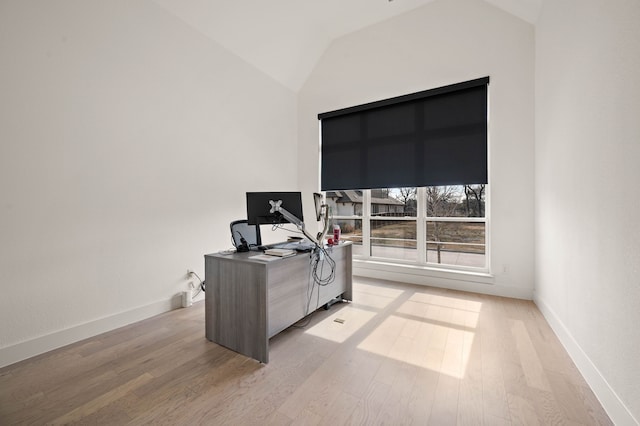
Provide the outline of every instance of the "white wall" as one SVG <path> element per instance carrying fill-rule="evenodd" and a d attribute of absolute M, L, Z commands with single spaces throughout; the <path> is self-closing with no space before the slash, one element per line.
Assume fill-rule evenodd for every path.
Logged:
<path fill-rule="evenodd" d="M 534 27 L 482 1 L 466 0 L 440 0 L 396 18 L 367 28 L 334 41 L 322 58 L 299 94 L 299 179 L 303 191 L 318 191 L 318 113 L 415 92 L 490 75 L 490 134 L 491 270 L 494 276 L 489 278 L 469 277 L 464 280 L 444 279 L 444 275 L 414 270 L 394 273 L 384 278 L 518 297 L 531 298 L 533 293 L 533 232 L 534 54 Z M 365 273 L 365 265 L 356 263 L 356 272 Z"/>
<path fill-rule="evenodd" d="M 640 327 L 640 198 L 636 190 L 640 175 L 640 3 L 634 0 L 553 0 L 545 3 L 536 31 L 536 277 L 535 300 L 569 351 L 574 360 L 616 424 L 635 424 L 640 417 Z"/>
<path fill-rule="evenodd" d="M 230 247 L 229 221 L 246 216 L 244 193 L 248 190 L 296 190 L 296 95 L 203 36 L 150 1 L 36 1 L 0 1 L 0 314 L 0 366 L 70 342 L 175 307 L 179 292 L 187 289 L 186 271 L 189 267 L 203 276 L 203 254 Z"/>

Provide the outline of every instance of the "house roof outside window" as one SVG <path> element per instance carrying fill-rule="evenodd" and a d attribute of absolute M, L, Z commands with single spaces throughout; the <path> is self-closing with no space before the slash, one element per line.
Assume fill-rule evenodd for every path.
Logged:
<path fill-rule="evenodd" d="M 342 191 L 328 191 L 325 196 L 332 199 L 336 203 L 345 203 L 362 204 L 362 191 L 356 190 L 346 190 Z M 383 205 L 396 205 L 400 206 L 404 205 L 402 202 L 394 198 L 390 197 L 373 196 L 372 193 L 371 202 L 372 204 Z"/>

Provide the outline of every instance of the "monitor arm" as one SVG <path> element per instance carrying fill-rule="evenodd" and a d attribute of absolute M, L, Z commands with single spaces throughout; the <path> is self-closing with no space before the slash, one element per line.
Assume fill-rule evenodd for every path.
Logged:
<path fill-rule="evenodd" d="M 321 216 L 323 220 L 324 224 L 323 226 L 323 230 L 317 234 L 317 238 L 318 242 L 323 242 L 325 238 L 328 231 L 329 223 L 330 210 L 330 206 L 326 204 L 322 204 L 321 207 L 323 216 Z"/>
<path fill-rule="evenodd" d="M 281 207 L 282 200 L 270 200 L 269 203 L 271 206 L 270 213 L 278 212 L 289 222 L 293 224 L 302 232 L 304 236 L 317 245 L 320 246 L 320 242 L 318 241 L 311 235 L 308 232 L 305 228 L 305 223 L 285 209 L 286 208 Z"/>

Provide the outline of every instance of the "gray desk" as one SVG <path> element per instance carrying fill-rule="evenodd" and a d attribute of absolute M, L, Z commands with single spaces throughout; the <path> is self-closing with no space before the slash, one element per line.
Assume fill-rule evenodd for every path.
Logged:
<path fill-rule="evenodd" d="M 265 363 L 269 361 L 269 339 L 301 319 L 307 314 L 308 292 L 312 283 L 310 253 L 301 253 L 291 257 L 267 262 L 250 259 L 257 252 L 227 254 L 205 254 L 205 278 L 206 282 L 205 305 L 206 336 L 209 340 Z M 314 287 L 309 310 L 313 311 L 316 306 L 319 288 L 319 307 L 339 296 L 347 300 L 352 300 L 352 249 L 350 241 L 330 249 L 330 256 L 336 261 L 335 279 L 330 285 Z"/>

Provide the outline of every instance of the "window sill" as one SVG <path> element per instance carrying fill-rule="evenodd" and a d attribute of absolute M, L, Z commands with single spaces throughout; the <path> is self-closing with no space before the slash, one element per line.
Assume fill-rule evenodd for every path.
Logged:
<path fill-rule="evenodd" d="M 388 260 L 364 259 L 353 258 L 354 275 L 371 276 L 371 272 L 381 272 L 386 273 L 391 276 L 398 276 L 396 279 L 384 277 L 384 279 L 389 279 L 396 280 L 401 277 L 410 282 L 415 282 L 415 279 L 419 279 L 421 284 L 424 279 L 430 278 L 437 280 L 446 280 L 467 282 L 477 284 L 486 284 L 493 285 L 495 282 L 495 276 L 485 271 L 475 271 L 435 268 L 423 265 L 399 263 Z"/>

